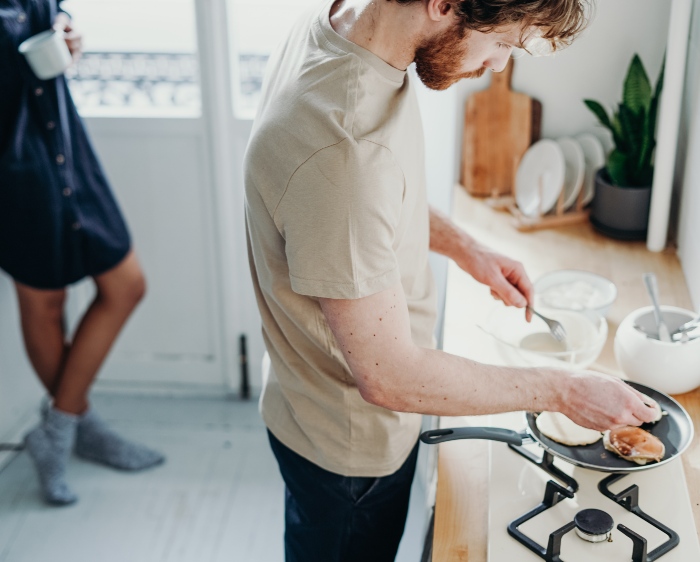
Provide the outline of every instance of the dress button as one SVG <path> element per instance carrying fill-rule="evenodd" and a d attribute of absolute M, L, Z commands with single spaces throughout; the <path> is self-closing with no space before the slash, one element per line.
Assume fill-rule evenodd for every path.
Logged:
<path fill-rule="evenodd" d="M 20 23 L 24 23 L 26 21 L 27 17 L 25 13 L 19 13 L 17 17 L 17 21 Z"/>
<path fill-rule="evenodd" d="M 54 121 L 48 121 L 46 124 L 46 128 L 49 130 L 53 130 L 55 128 L 56 124 Z"/>
<path fill-rule="evenodd" d="M 64 155 L 60 154 L 59 153 L 56 157 L 56 161 L 59 165 L 64 163 L 65 162 L 65 158 Z"/>
<path fill-rule="evenodd" d="M 81 224 L 78 222 L 74 222 L 72 225 L 72 229 L 75 231 L 77 231 L 81 229 Z"/>
<path fill-rule="evenodd" d="M 62 191 L 63 196 L 65 197 L 69 197 L 72 193 L 72 189 L 69 187 L 65 187 Z"/>
<path fill-rule="evenodd" d="M 39 87 L 37 88 L 36 88 L 34 92 L 36 96 L 41 96 L 43 93 L 43 88 Z"/>

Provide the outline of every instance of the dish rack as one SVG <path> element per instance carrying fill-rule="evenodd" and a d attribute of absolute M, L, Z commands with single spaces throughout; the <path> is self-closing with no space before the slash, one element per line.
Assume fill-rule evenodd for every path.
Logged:
<path fill-rule="evenodd" d="M 553 210 L 546 213 L 541 211 L 541 203 L 537 214 L 533 217 L 523 214 L 516 204 L 514 195 L 499 197 L 493 197 L 486 200 L 487 204 L 495 209 L 509 211 L 513 217 L 513 224 L 517 230 L 525 232 L 571 225 L 588 222 L 590 211 L 584 207 L 583 200 L 585 195 L 584 190 L 580 190 L 574 205 L 566 211 L 564 207 L 564 189 L 559 194 L 557 202 Z M 543 201 L 542 192 L 543 187 L 540 179 L 540 187 L 539 201 Z"/>

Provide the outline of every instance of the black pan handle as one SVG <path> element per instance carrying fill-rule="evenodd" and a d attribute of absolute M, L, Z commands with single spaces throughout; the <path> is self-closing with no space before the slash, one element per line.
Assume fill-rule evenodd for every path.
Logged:
<path fill-rule="evenodd" d="M 495 441 L 499 441 L 519 446 L 523 444 L 523 435 L 515 431 L 503 428 L 481 427 L 463 427 L 459 428 L 451 428 L 432 430 L 421 433 L 420 440 L 427 444 L 436 444 L 448 441 L 462 439 L 483 439 Z"/>

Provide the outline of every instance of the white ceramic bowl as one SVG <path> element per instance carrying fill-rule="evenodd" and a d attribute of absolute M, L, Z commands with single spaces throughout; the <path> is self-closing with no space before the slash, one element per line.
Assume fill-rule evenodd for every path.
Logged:
<path fill-rule="evenodd" d="M 488 322 L 481 328 L 496 340 L 500 355 L 509 365 L 522 367 L 531 366 L 583 369 L 591 365 L 599 357 L 607 337 L 608 329 L 606 320 L 593 311 L 577 311 L 543 308 L 537 312 L 562 323 L 567 333 L 567 348 L 562 349 L 550 334 L 547 325 L 540 319 L 534 316 L 531 323 L 526 323 L 524 310 L 498 305 L 491 314 Z"/>
<path fill-rule="evenodd" d="M 629 379 L 646 385 L 668 394 L 681 394 L 692 390 L 700 386 L 700 338 L 684 343 L 677 342 L 669 343 L 662 342 L 641 332 L 634 327 L 635 323 L 640 325 L 650 332 L 654 332 L 655 323 L 652 306 L 636 310 L 627 316 L 620 325 L 616 333 L 614 347 L 616 358 L 619 366 Z M 662 315 L 671 333 L 682 324 L 695 317 L 695 312 L 671 306 L 661 306 Z"/>
<path fill-rule="evenodd" d="M 617 296 L 617 289 L 614 283 L 602 276 L 582 270 L 558 270 L 543 275 L 534 283 L 535 295 L 535 306 L 566 310 L 592 310 L 601 316 L 606 317 Z"/>

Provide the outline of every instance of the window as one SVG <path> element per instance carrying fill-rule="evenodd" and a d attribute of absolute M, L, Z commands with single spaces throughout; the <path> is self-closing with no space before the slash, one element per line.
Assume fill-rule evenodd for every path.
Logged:
<path fill-rule="evenodd" d="M 249 0 L 228 0 L 229 31 L 232 51 L 234 111 L 236 116 L 244 119 L 253 117 L 259 100 L 266 63 L 271 53 L 293 24 L 302 14 L 315 6 L 320 6 L 319 0 L 257 0 L 253 2 Z"/>
<path fill-rule="evenodd" d="M 84 55 L 67 73 L 73 97 L 82 114 L 97 115 L 199 116 L 201 110 L 194 0 L 66 0 L 62 4 L 84 36 Z"/>

